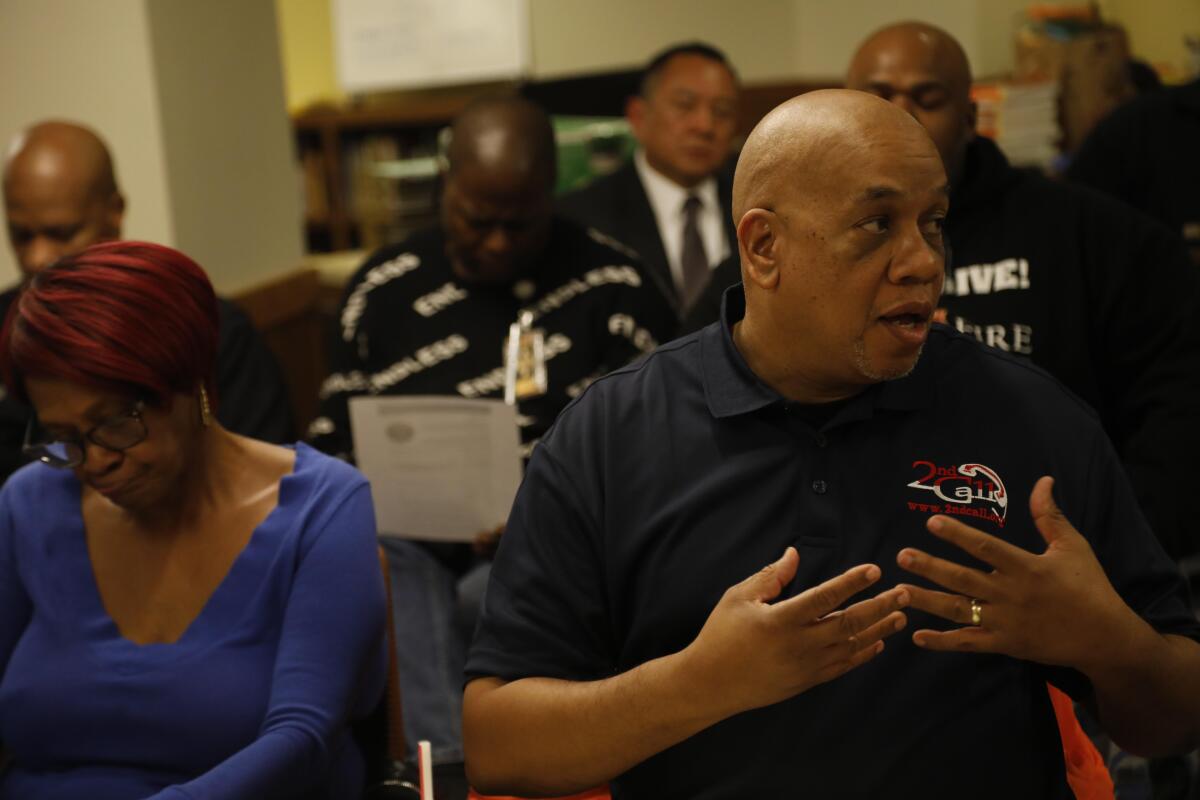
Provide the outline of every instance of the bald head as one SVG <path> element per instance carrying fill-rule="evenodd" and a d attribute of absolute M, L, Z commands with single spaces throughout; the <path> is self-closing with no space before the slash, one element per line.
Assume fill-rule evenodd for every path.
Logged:
<path fill-rule="evenodd" d="M 904 22 L 888 26 L 869 36 L 854 54 L 847 75 L 847 87 L 876 94 L 910 113 L 928 129 L 942 155 L 952 179 L 960 174 L 967 144 L 974 135 L 976 112 L 970 97 L 972 77 L 968 60 L 962 46 L 944 30 L 921 22 Z"/>
<path fill-rule="evenodd" d="M 111 155 L 101 139 L 91 129 L 72 123 L 53 121 L 38 124 L 22 132 L 11 143 L 4 166 L 3 190 L 10 241 L 23 273 L 34 274 L 61 257 L 78 251 L 98 241 L 119 237 L 125 203 L 117 187 Z"/>
<path fill-rule="evenodd" d="M 555 178 L 556 156 L 554 136 L 548 116 L 541 108 L 527 100 L 514 96 L 482 98 L 468 106 L 455 120 L 451 129 L 452 137 L 447 156 L 450 173 L 460 169 L 480 170 L 515 181 L 538 179 L 551 189 Z"/>
<path fill-rule="evenodd" d="M 957 40 L 944 30 L 932 25 L 913 21 L 893 24 L 879 30 L 868 37 L 860 46 L 852 59 L 848 72 L 848 84 L 867 80 L 875 70 L 896 62 L 920 63 L 943 82 L 955 100 L 968 99 L 972 78 L 969 63 L 965 52 Z"/>
<path fill-rule="evenodd" d="M 734 224 L 752 208 L 779 210 L 798 201 L 825 202 L 827 191 L 838 191 L 870 151 L 884 141 L 905 141 L 916 149 L 934 150 L 928 134 L 909 116 L 895 106 L 863 92 L 844 90 L 821 90 L 800 95 L 778 106 L 762 119 L 747 138 L 736 167 L 733 189 Z"/>
<path fill-rule="evenodd" d="M 117 191 L 115 176 L 111 156 L 103 141 L 89 128 L 68 122 L 50 121 L 32 126 L 18 135 L 11 144 L 5 166 L 4 180 L 6 189 L 13 180 L 27 180 L 49 183 L 69 184 L 80 192 L 105 196 Z"/>
<path fill-rule="evenodd" d="M 852 395 L 868 384 L 905 375 L 916 363 L 942 284 L 943 262 L 942 221 L 947 211 L 949 189 L 941 158 L 925 129 L 902 109 L 869 94 L 843 89 L 807 93 L 778 106 L 757 125 L 746 141 L 735 172 L 734 201 L 746 310 L 733 335 L 754 374 L 785 396 L 803 403 L 826 403 Z"/>
<path fill-rule="evenodd" d="M 556 152 L 553 132 L 547 115 L 539 107 L 517 96 L 479 99 L 462 112 L 453 124 L 441 213 L 448 258 L 457 277 L 467 283 L 504 284 L 531 270 L 548 243 L 552 212 L 552 195 L 556 172 Z"/>

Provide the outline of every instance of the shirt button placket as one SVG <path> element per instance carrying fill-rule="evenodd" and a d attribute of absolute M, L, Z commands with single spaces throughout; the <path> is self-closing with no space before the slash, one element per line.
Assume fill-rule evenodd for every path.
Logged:
<path fill-rule="evenodd" d="M 817 478 L 812 481 L 811 486 L 813 493 L 820 495 L 824 495 L 828 490 L 828 482 L 823 478 Z M 828 439 L 824 433 L 817 431 L 814 436 L 814 442 L 819 449 L 824 450 L 828 444 Z M 817 460 L 820 465 L 822 471 L 828 470 L 828 457 L 827 453 L 821 453 Z"/>

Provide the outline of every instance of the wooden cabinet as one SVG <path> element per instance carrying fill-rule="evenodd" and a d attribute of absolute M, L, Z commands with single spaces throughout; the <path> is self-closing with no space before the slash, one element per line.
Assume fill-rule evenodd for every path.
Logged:
<path fill-rule="evenodd" d="M 370 248 L 402 239 L 414 230 L 435 222 L 437 197 L 436 158 L 439 151 L 439 134 L 471 100 L 485 94 L 520 92 L 553 115 L 621 118 L 626 98 L 637 89 L 638 71 L 619 72 L 524 84 L 479 85 L 380 96 L 363 105 L 346 108 L 318 107 L 293 116 L 304 202 L 306 239 L 309 253 Z M 743 87 L 740 131 L 744 136 L 771 107 L 792 96 L 816 88 L 825 88 L 829 83 L 785 82 Z M 566 165 L 560 156 L 560 172 Z"/>
<path fill-rule="evenodd" d="M 433 93 L 351 108 L 315 108 L 293 116 L 304 201 L 306 240 L 309 253 L 374 247 L 388 241 L 394 241 L 433 221 L 436 210 L 436 160 L 439 134 L 481 89 Z"/>

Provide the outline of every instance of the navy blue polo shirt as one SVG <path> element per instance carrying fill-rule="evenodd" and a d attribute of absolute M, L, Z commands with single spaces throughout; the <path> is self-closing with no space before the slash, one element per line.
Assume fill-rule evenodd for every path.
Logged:
<path fill-rule="evenodd" d="M 878 563 L 884 575 L 871 594 L 916 578 L 895 565 L 897 551 L 908 545 L 967 564 L 970 559 L 924 530 L 930 513 L 949 513 L 1032 552 L 1045 549 L 1028 510 L 1029 493 L 1040 475 L 1054 475 L 1057 502 L 1090 542 L 1124 600 L 1160 631 L 1199 636 L 1183 583 L 1147 527 L 1104 432 L 1086 406 L 1038 368 L 941 326 L 935 327 L 913 374 L 867 388 L 816 430 L 796 408 L 756 379 L 733 345 L 729 326 L 743 314 L 744 299 L 737 288 L 728 295 L 722 322 L 665 345 L 643 360 L 598 380 L 562 414 L 533 454 L 498 553 L 467 668 L 468 678 L 543 676 L 575 680 L 601 679 L 681 649 L 692 641 L 724 591 L 795 546 L 800 554 L 799 574 L 783 594 L 789 597 L 860 562 Z M 920 627 L 944 629 L 950 624 L 912 610 L 908 632 L 891 637 L 883 654 L 859 669 L 780 704 L 736 715 L 645 761 L 612 783 L 614 798 L 875 797 L 1070 798 L 1047 680 L 1080 699 L 1090 690 L 1081 674 L 996 655 L 924 652 L 911 643 L 909 632 Z"/>

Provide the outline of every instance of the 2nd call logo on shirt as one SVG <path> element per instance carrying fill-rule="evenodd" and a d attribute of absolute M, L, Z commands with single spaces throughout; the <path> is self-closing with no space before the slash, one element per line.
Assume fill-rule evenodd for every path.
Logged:
<path fill-rule="evenodd" d="M 975 518 L 991 522 L 1002 528 L 1005 523 L 1009 499 L 1004 483 L 996 472 L 987 466 L 976 463 L 966 463 L 955 466 L 940 466 L 929 460 L 916 460 L 912 465 L 918 477 L 906 485 L 923 493 L 920 501 L 907 500 L 909 510 L 932 514 Z"/>

